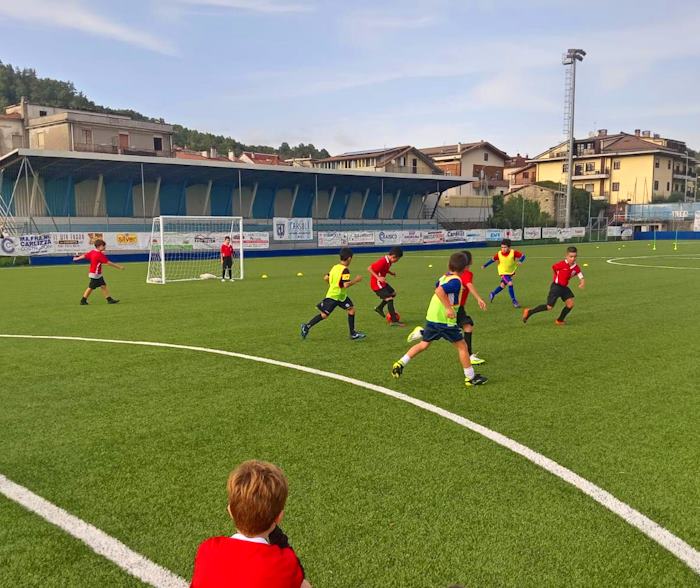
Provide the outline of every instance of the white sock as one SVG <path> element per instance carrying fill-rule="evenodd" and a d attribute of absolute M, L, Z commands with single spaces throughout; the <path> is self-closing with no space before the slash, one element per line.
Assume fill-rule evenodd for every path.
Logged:
<path fill-rule="evenodd" d="M 404 366 L 408 364 L 411 359 L 411 357 L 407 354 L 401 357 L 400 361 Z"/>
<path fill-rule="evenodd" d="M 466 378 L 470 379 L 470 380 L 474 378 L 475 374 L 474 368 L 471 366 L 468 368 L 464 368 L 464 374 Z"/>

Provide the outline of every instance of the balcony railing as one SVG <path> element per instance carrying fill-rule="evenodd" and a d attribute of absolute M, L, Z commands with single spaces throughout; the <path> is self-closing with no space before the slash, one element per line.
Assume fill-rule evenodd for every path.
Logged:
<path fill-rule="evenodd" d="M 104 144 L 82 143 L 74 143 L 74 151 L 113 154 L 151 156 L 166 157 L 170 156 L 168 152 L 162 151 L 157 151 L 153 149 L 130 147 L 120 147 L 116 145 Z"/>
<path fill-rule="evenodd" d="M 610 168 L 606 168 L 602 170 L 589 170 L 575 169 L 573 176 L 574 179 L 579 178 L 583 178 L 595 176 L 599 178 L 605 178 L 609 177 L 610 172 Z"/>

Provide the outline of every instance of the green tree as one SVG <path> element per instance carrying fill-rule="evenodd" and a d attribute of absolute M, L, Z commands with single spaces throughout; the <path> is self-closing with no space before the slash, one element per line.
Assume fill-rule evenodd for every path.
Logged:
<path fill-rule="evenodd" d="M 590 209 L 591 218 L 596 218 L 601 210 L 606 210 L 608 206 L 607 200 L 594 200 L 588 191 L 577 188 L 572 188 L 571 221 L 571 226 L 587 226 L 589 216 L 589 205 Z M 566 194 L 566 185 L 550 181 L 536 182 L 537 185 L 559 191 Z"/>
<path fill-rule="evenodd" d="M 547 226 L 552 224 L 553 220 L 550 215 L 541 211 L 539 203 L 533 200 L 525 199 L 521 196 L 510 197 L 506 201 L 502 195 L 493 196 L 493 215 L 491 219 L 491 223 L 494 228 L 519 228 L 523 227 L 523 221 L 525 227 Z"/>

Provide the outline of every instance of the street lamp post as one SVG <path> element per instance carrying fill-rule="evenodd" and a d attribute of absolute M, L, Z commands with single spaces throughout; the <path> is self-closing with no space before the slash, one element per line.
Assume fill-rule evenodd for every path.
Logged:
<path fill-rule="evenodd" d="M 567 90 L 568 94 L 569 102 L 567 106 L 568 110 L 568 164 L 567 185 L 565 218 L 565 227 L 569 229 L 571 214 L 572 188 L 574 137 L 574 119 L 575 97 L 576 67 L 576 61 L 582 61 L 586 53 L 583 49 L 568 49 L 562 60 L 562 64 L 566 66 L 571 66 L 571 71 L 570 86 Z"/>

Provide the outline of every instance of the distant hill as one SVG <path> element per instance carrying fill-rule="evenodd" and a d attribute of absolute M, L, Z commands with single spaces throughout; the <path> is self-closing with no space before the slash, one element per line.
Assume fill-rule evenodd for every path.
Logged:
<path fill-rule="evenodd" d="M 38 77 L 34 69 L 21 69 L 0 61 L 0 108 L 18 103 L 23 95 L 31 102 L 50 106 L 103 113 L 126 115 L 135 120 L 158 122 L 163 121 L 129 109 L 116 109 L 99 105 L 89 99 L 70 82 Z M 312 144 L 291 146 L 285 141 L 277 148 L 264 145 L 247 145 L 229 137 L 202 132 L 174 124 L 174 144 L 195 150 L 202 151 L 214 147 L 223 155 L 233 150 L 238 157 L 244 151 L 252 151 L 277 154 L 284 159 L 295 157 L 306 157 L 321 158 L 330 156 L 326 149 L 318 149 Z"/>

